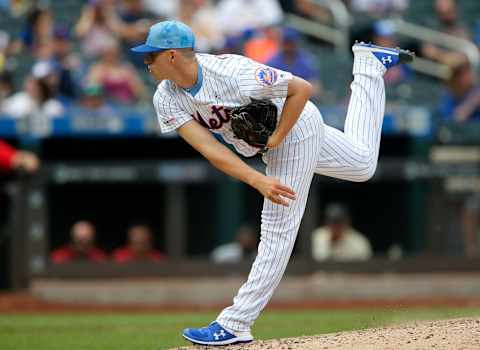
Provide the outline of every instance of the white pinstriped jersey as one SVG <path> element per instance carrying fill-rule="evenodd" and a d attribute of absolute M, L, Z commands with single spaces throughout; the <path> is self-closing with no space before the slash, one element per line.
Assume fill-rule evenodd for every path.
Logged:
<path fill-rule="evenodd" d="M 292 78 L 292 74 L 263 65 L 243 56 L 227 54 L 223 55 L 195 54 L 202 71 L 203 82 L 199 91 L 193 96 L 188 92 L 169 80 L 162 81 L 158 86 L 153 98 L 153 102 L 161 129 L 162 133 L 171 132 L 190 120 L 195 119 L 203 126 L 215 133 L 221 134 L 226 143 L 232 144 L 239 153 L 248 157 L 256 154 L 258 149 L 249 145 L 242 140 L 235 138 L 230 125 L 230 108 L 248 104 L 251 98 L 262 99 L 269 99 L 276 104 L 280 116 L 287 95 L 288 83 Z M 310 101 L 305 108 L 303 114 L 312 112 L 316 108 Z"/>
<path fill-rule="evenodd" d="M 311 181 L 315 173 L 351 181 L 366 181 L 374 174 L 377 164 L 385 102 L 385 90 L 383 78 L 386 69 L 376 56 L 365 50 L 354 50 L 353 80 L 351 87 L 352 92 L 343 132 L 324 124 L 319 110 L 310 101 L 306 104 L 299 119 L 281 144 L 265 153 L 266 175 L 274 177 L 297 193 L 296 200 L 290 202 L 287 208 L 265 199 L 261 217 L 261 237 L 258 253 L 247 280 L 239 290 L 231 305 L 223 310 L 217 318 L 218 324 L 237 335 L 250 335 L 250 328 L 273 294 L 282 277 L 290 258 L 307 201 Z M 213 132 L 221 134 L 226 142 L 233 144 L 237 151 L 246 156 L 257 154 L 257 149 L 234 137 L 230 125 L 229 108 L 249 103 L 249 98 L 268 98 L 276 104 L 280 115 L 287 95 L 288 83 L 292 78 L 291 74 L 262 65 L 242 56 L 232 55 L 215 56 L 197 53 L 203 81 L 199 90 L 200 82 L 188 92 L 169 81 L 160 82 L 154 97 L 154 103 L 162 132 L 169 132 L 194 119 Z"/>
<path fill-rule="evenodd" d="M 290 202 L 287 208 L 265 200 L 261 216 L 261 238 L 256 259 L 252 266 L 248 279 L 239 290 L 233 301 L 232 305 L 224 309 L 217 317 L 217 322 L 228 330 L 238 335 L 250 335 L 250 328 L 273 294 L 282 277 L 290 258 L 307 201 L 310 186 L 314 173 L 352 181 L 366 181 L 374 174 L 377 164 L 385 102 L 385 90 L 383 76 L 386 69 L 374 55 L 364 50 L 354 51 L 353 81 L 351 85 L 352 92 L 343 132 L 324 124 L 320 112 L 311 103 L 307 104 L 301 117 L 278 147 L 270 149 L 264 156 L 266 163 L 266 175 L 275 177 L 282 183 L 292 188 L 296 193 L 296 200 Z"/>

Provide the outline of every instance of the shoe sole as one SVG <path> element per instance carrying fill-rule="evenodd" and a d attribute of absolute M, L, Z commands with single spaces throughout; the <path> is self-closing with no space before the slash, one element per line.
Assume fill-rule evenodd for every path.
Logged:
<path fill-rule="evenodd" d="M 412 62 L 415 57 L 415 53 L 408 50 L 400 49 L 399 50 L 399 59 L 400 63 L 407 63 Z"/>
<path fill-rule="evenodd" d="M 353 49 L 356 48 L 366 52 L 380 52 L 388 54 L 393 54 L 398 55 L 399 59 L 399 63 L 407 63 L 412 62 L 415 56 L 415 53 L 408 50 L 397 48 L 387 48 L 371 44 L 359 43 L 353 44 Z"/>
<path fill-rule="evenodd" d="M 225 345 L 242 344 L 249 343 L 253 341 L 253 338 L 251 339 L 244 338 L 240 337 L 224 341 L 206 342 L 192 339 L 187 336 L 183 334 L 182 335 L 183 337 L 194 344 L 200 345 L 221 346 Z"/>

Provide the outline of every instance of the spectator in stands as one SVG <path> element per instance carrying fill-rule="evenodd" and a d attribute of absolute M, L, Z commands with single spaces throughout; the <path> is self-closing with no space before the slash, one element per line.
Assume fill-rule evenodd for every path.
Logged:
<path fill-rule="evenodd" d="M 179 0 L 162 1 L 154 0 L 142 0 L 142 4 L 144 8 L 158 17 L 157 20 L 161 20 L 169 18 L 177 18 L 179 11 Z"/>
<path fill-rule="evenodd" d="M 259 62 L 264 63 L 268 62 L 271 58 L 279 52 L 280 43 L 281 37 L 281 33 L 279 28 L 272 26 L 252 31 L 251 37 L 245 42 L 244 49 L 244 55 L 254 60 Z"/>
<path fill-rule="evenodd" d="M 78 93 L 77 74 L 81 67 L 81 62 L 80 58 L 74 55 L 71 50 L 71 40 L 70 31 L 67 27 L 57 26 L 54 31 L 53 40 L 53 55 L 51 59 L 53 65 L 58 75 L 58 79 L 57 86 L 59 95 L 62 99 L 67 100 L 77 97 Z"/>
<path fill-rule="evenodd" d="M 27 151 L 18 150 L 9 145 L 1 140 L 0 141 L 0 171 L 4 172 L 8 172 L 20 170 L 26 171 L 27 173 L 32 174 L 36 172 L 39 168 L 40 162 L 38 158 L 34 153 Z"/>
<path fill-rule="evenodd" d="M 436 30 L 452 35 L 456 37 L 471 40 L 471 37 L 465 26 L 459 22 L 458 16 L 458 12 L 455 0 L 436 0 L 434 5 L 435 9 L 436 17 L 435 21 L 427 24 Z M 461 63 L 464 59 L 463 54 L 435 45 L 428 43 L 423 43 L 420 53 L 425 57 L 438 62 L 446 64 L 450 66 L 455 66 Z"/>
<path fill-rule="evenodd" d="M 95 241 L 96 231 L 94 225 L 88 221 L 77 221 L 72 227 L 70 233 L 70 243 L 53 251 L 50 256 L 52 263 L 59 264 L 79 261 L 98 262 L 102 262 L 107 259 L 107 255 L 101 250 L 95 246 Z"/>
<path fill-rule="evenodd" d="M 7 98 L 13 95 L 13 94 L 15 90 L 14 86 L 13 77 L 11 73 L 7 71 L 3 71 L 5 72 L 0 73 L 0 106 L 2 105 L 2 101 Z"/>
<path fill-rule="evenodd" d="M 114 261 L 118 263 L 136 262 L 140 261 L 161 262 L 167 258 L 159 251 L 154 249 L 153 235 L 150 227 L 144 224 L 137 224 L 130 227 L 127 233 L 128 241 L 126 246 L 115 250 L 112 256 Z"/>
<path fill-rule="evenodd" d="M 18 63 L 18 57 L 14 56 L 21 51 L 22 45 L 19 40 L 11 40 L 11 36 L 9 32 L 0 29 L 0 76 L 4 73 L 13 77 L 14 71 L 16 79 L 23 78 L 23 76 L 19 76 L 18 72 L 16 70 Z M 11 92 L 13 93 L 13 79 L 12 82 L 12 88 Z M 1 102 L 1 96 L 0 98 L 0 104 Z"/>
<path fill-rule="evenodd" d="M 1 73 L 7 69 L 8 52 L 9 50 L 10 37 L 8 33 L 4 30 L 0 30 L 0 73 Z"/>
<path fill-rule="evenodd" d="M 471 36 L 465 25 L 461 23 L 459 19 L 457 5 L 455 0 L 436 0 L 434 6 L 435 10 L 436 18 L 434 22 L 429 25 L 435 29 L 454 36 L 470 40 Z"/>
<path fill-rule="evenodd" d="M 24 118 L 29 116 L 37 118 L 42 116 L 46 118 L 54 118 L 63 116 L 64 109 L 61 103 L 55 98 L 52 90 L 48 83 L 45 79 L 39 79 L 29 75 L 25 81 L 23 91 L 18 92 L 7 98 L 0 104 L 0 113 L 13 118 Z"/>
<path fill-rule="evenodd" d="M 51 42 L 53 31 L 53 19 L 51 11 L 47 8 L 34 7 L 28 12 L 26 23 L 20 35 L 23 46 L 24 47 L 30 50 L 33 55 L 41 59 L 49 56 L 51 47 Z"/>
<path fill-rule="evenodd" d="M 144 40 L 148 32 L 149 28 L 155 21 L 155 16 L 144 7 L 142 0 L 121 0 L 117 17 L 112 16 L 112 20 L 109 22 L 111 28 L 116 35 L 121 39 L 123 51 L 126 53 L 128 60 L 138 67 L 144 68 L 144 63 L 141 55 L 136 55 L 129 49 L 140 41 Z"/>
<path fill-rule="evenodd" d="M 313 95 L 318 97 L 321 93 L 322 88 L 318 72 L 315 66 L 313 57 L 299 46 L 300 35 L 296 30 L 289 28 L 284 28 L 282 32 L 282 38 L 279 52 L 272 57 L 266 64 L 275 68 L 290 72 L 296 76 L 298 76 L 310 82 L 314 88 Z"/>
<path fill-rule="evenodd" d="M 242 261 L 250 261 L 255 258 L 258 240 L 257 232 L 249 225 L 240 226 L 235 236 L 235 242 L 225 244 L 217 247 L 211 252 L 210 257 L 213 262 L 218 263 L 234 263 Z"/>
<path fill-rule="evenodd" d="M 466 256 L 472 258 L 480 255 L 480 192 L 470 196 L 466 202 L 466 204 L 462 211 L 461 217 L 464 242 L 464 247 Z"/>
<path fill-rule="evenodd" d="M 16 175 L 24 174 L 33 175 L 38 169 L 40 165 L 40 161 L 35 154 L 30 152 L 16 149 L 0 139 L 0 218 L 0 231 L 4 228 L 4 224 L 6 224 L 11 216 L 12 202 L 10 199 L 11 197 L 21 195 L 20 191 L 14 191 L 13 193 L 5 188 L 3 180 L 8 180 L 11 174 Z M 9 243 L 1 239 L 4 237 L 0 237 L 0 243 Z M 2 175 L 6 175 L 5 179 Z"/>
<path fill-rule="evenodd" d="M 316 229 L 312 234 L 312 257 L 318 261 L 330 260 L 341 261 L 356 261 L 369 259 L 372 255 L 372 251 L 371 246 L 367 238 L 362 234 L 351 227 L 351 223 L 350 216 L 347 209 L 343 204 L 333 203 L 327 206 L 325 210 L 325 226 Z"/>
<path fill-rule="evenodd" d="M 236 36 L 249 30 L 263 28 L 278 25 L 283 19 L 283 12 L 277 0 L 220 0 L 217 5 L 217 9 L 216 20 L 220 28 L 222 28 L 224 36 Z"/>
<path fill-rule="evenodd" d="M 87 80 L 88 84 L 99 85 L 102 87 L 108 97 L 116 102 L 125 103 L 134 103 L 141 99 L 146 97 L 146 90 L 135 69 L 131 64 L 121 60 L 121 56 L 117 40 L 104 47 L 99 62 L 92 65 L 88 73 Z"/>
<path fill-rule="evenodd" d="M 120 22 L 123 26 L 118 28 L 120 31 L 116 32 L 119 36 L 132 44 L 144 39 L 148 32 L 150 25 L 154 23 L 155 17 L 151 12 L 147 11 L 143 5 L 142 0 L 120 0 L 120 8 L 118 13 Z"/>
<path fill-rule="evenodd" d="M 119 115 L 114 107 L 106 101 L 105 96 L 103 89 L 100 85 L 87 85 L 82 89 L 80 103 L 71 107 L 69 111 L 69 115 L 73 117 L 83 117 L 106 118 L 110 118 L 115 117 Z"/>
<path fill-rule="evenodd" d="M 451 77 L 447 83 L 446 89 L 440 101 L 439 111 L 444 120 L 453 120 L 462 123 L 468 121 L 480 121 L 480 87 L 476 81 L 476 76 L 474 71 L 468 62 L 465 60 L 464 62 L 453 69 Z"/>
<path fill-rule="evenodd" d="M 110 0 L 90 0 L 84 7 L 80 17 L 75 26 L 75 32 L 77 37 L 81 39 L 82 52 L 89 58 L 95 58 L 99 55 L 104 52 L 106 47 L 110 47 L 112 43 L 117 41 L 116 36 L 111 27 L 115 25 L 111 23 L 115 18 L 115 13 L 114 1 Z"/>
<path fill-rule="evenodd" d="M 34 78 L 41 80 L 47 84 L 49 89 L 49 93 L 51 98 L 56 98 L 58 94 L 59 81 L 60 79 L 59 72 L 53 61 L 50 59 L 46 59 L 44 60 L 40 60 L 35 63 L 32 67 L 31 72 Z"/>
<path fill-rule="evenodd" d="M 210 52 L 217 51 L 223 47 L 225 43 L 225 39 L 222 30 L 217 21 L 213 20 L 216 16 L 215 9 L 209 0 L 180 0 L 180 5 L 178 17 L 178 20 L 186 24 L 191 27 L 195 35 L 196 40 L 195 45 L 196 49 L 200 52 Z"/>

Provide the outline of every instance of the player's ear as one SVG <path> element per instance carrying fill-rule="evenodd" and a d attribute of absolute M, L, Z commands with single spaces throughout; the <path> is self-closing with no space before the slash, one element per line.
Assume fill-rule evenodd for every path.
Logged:
<path fill-rule="evenodd" d="M 171 62 L 173 62 L 177 53 L 176 50 L 170 50 L 169 53 L 169 57 Z"/>

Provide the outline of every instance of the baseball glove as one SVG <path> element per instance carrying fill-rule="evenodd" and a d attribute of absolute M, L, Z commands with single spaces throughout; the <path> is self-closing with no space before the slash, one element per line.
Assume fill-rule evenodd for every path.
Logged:
<path fill-rule="evenodd" d="M 250 145 L 257 148 L 263 149 L 265 148 L 269 138 L 273 133 L 276 127 L 277 121 L 277 108 L 275 104 L 269 100 L 265 99 L 259 100 L 251 98 L 251 102 L 249 104 L 233 108 L 231 112 L 231 126 L 235 137 L 243 140 Z"/>

